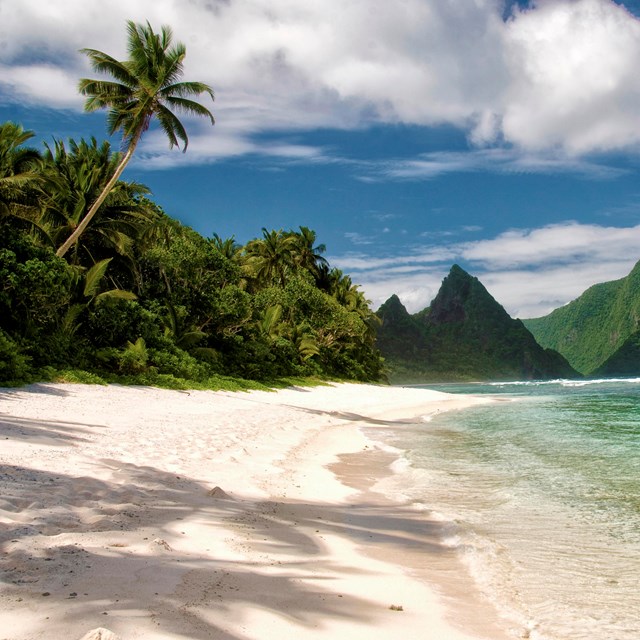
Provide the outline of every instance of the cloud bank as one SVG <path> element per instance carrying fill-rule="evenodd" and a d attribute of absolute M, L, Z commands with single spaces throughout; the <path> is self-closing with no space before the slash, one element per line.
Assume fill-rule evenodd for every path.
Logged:
<path fill-rule="evenodd" d="M 623 228 L 566 222 L 533 229 L 515 229 L 504 232 L 495 237 L 471 242 L 439 241 L 437 245 L 427 245 L 401 257 L 371 257 L 361 253 L 331 257 L 331 263 L 351 273 L 354 281 L 360 283 L 375 310 L 395 292 L 410 312 L 417 312 L 430 304 L 452 264 L 458 263 L 481 281 L 494 297 L 513 317 L 528 318 L 542 316 L 576 298 L 593 284 L 618 279 L 628 274 L 636 263 L 640 241 L 640 225 Z"/>
<path fill-rule="evenodd" d="M 404 0 L 395 4 L 373 0 L 192 0 L 184 3 L 177 0 L 113 0 L 106 11 L 101 0 L 55 0 L 44 4 L 38 0 L 0 0 L 0 100 L 56 109 L 82 110 L 82 100 L 75 90 L 77 79 L 91 73 L 78 49 L 88 46 L 125 57 L 125 19 L 171 25 L 177 38 L 187 45 L 186 76 L 207 82 L 215 88 L 217 124 L 214 131 L 199 129 L 191 162 L 269 151 L 257 138 L 259 133 L 324 128 L 353 129 L 381 123 L 400 123 L 416 125 L 452 124 L 466 131 L 471 142 L 478 147 L 498 146 L 536 153 L 550 149 L 567 157 L 602 151 L 636 148 L 640 140 L 640 74 L 636 73 L 640 50 L 640 21 L 613 0 L 538 0 L 525 9 L 515 8 L 505 19 L 503 0 L 479 0 L 455 3 L 448 0 Z M 146 142 L 147 160 L 161 166 L 177 160 L 151 139 Z M 312 158 L 316 150 L 290 145 L 280 151 L 293 157 Z"/>

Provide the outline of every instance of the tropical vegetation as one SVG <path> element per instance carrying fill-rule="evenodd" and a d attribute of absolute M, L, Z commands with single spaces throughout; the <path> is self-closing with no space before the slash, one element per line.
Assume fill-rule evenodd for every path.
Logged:
<path fill-rule="evenodd" d="M 246 386 L 246 381 L 273 381 L 304 376 L 375 380 L 382 376 L 382 361 L 374 343 L 378 320 L 361 291 L 347 275 L 329 265 L 311 228 L 267 230 L 243 245 L 233 238 L 205 237 L 166 214 L 143 184 L 122 180 L 122 173 L 140 138 L 155 117 L 171 146 L 188 145 L 187 133 L 174 112 L 202 115 L 214 121 L 209 111 L 190 98 L 213 90 L 201 82 L 179 82 L 185 50 L 180 43 L 174 45 L 167 26 L 158 35 L 147 25 L 128 23 L 129 59 L 122 63 L 95 49 L 84 50 L 97 72 L 109 74 L 115 81 L 81 80 L 80 89 L 87 98 L 86 109 L 108 108 L 108 133 L 122 131 L 126 149 L 123 153 L 96 139 L 56 140 L 40 149 L 29 145 L 35 134 L 10 121 L 0 125 L 0 384 L 57 378 L 147 383 L 167 386 L 212 388 Z"/>
<path fill-rule="evenodd" d="M 575 300 L 543 317 L 525 320 L 525 324 L 541 345 L 555 349 L 564 355 L 574 368 L 586 375 L 640 375 L 640 360 L 637 348 L 640 325 L 640 261 L 626 277 L 617 280 L 600 283 L 591 287 Z"/>

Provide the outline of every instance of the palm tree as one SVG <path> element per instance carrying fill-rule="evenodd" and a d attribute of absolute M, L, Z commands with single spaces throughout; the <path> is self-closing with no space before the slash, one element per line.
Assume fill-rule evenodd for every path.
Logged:
<path fill-rule="evenodd" d="M 370 302 L 360 290 L 358 285 L 353 284 L 350 276 L 344 274 L 338 269 L 332 269 L 330 273 L 330 277 L 332 281 L 332 287 L 331 294 L 347 311 L 356 313 L 365 325 L 365 338 L 372 345 L 375 341 L 376 332 L 381 323 L 380 319 L 370 308 Z"/>
<path fill-rule="evenodd" d="M 236 260 L 240 251 L 242 248 L 240 244 L 235 241 L 235 237 L 223 238 L 216 233 L 214 233 L 210 241 L 213 246 L 225 257 L 230 260 Z"/>
<path fill-rule="evenodd" d="M 294 261 L 300 267 L 309 271 L 316 279 L 319 275 L 321 266 L 328 265 L 327 261 L 321 254 L 326 251 L 326 247 L 323 243 L 315 247 L 316 237 L 316 232 L 305 226 L 299 226 L 300 232 L 291 231 L 290 234 L 294 239 L 295 243 L 295 252 Z"/>
<path fill-rule="evenodd" d="M 26 213 L 30 211 L 35 203 L 30 201 L 27 196 L 30 192 L 29 188 L 38 180 L 38 175 L 35 169 L 40 159 L 40 155 L 37 150 L 22 145 L 36 135 L 31 131 L 24 130 L 21 125 L 11 122 L 6 122 L 0 125 L 0 218 L 11 215 L 21 217 L 20 213 Z"/>
<path fill-rule="evenodd" d="M 177 82 L 183 72 L 183 63 L 186 53 L 185 45 L 179 42 L 172 46 L 172 30 L 167 26 L 162 26 L 160 35 L 155 33 L 148 22 L 146 26 L 127 21 L 129 60 L 118 61 L 107 54 L 93 49 L 81 49 L 89 58 L 94 71 L 111 75 L 116 81 L 81 79 L 79 85 L 80 94 L 87 96 L 85 111 L 93 111 L 104 108 L 109 109 L 107 119 L 109 135 L 122 130 L 125 152 L 113 175 L 80 223 L 57 251 L 57 256 L 63 256 L 83 232 L 123 172 L 144 132 L 149 128 L 151 120 L 155 117 L 169 140 L 170 149 L 183 143 L 183 152 L 188 147 L 188 135 L 174 111 L 208 117 L 213 125 L 215 119 L 208 109 L 189 98 L 205 93 L 214 98 L 212 87 L 200 82 Z"/>
<path fill-rule="evenodd" d="M 259 283 L 259 286 L 285 285 L 288 274 L 294 265 L 295 238 L 281 230 L 268 231 L 262 227 L 263 238 L 250 241 L 245 248 L 246 259 L 245 264 L 245 272 Z"/>
<path fill-rule="evenodd" d="M 99 145 L 94 137 L 88 142 L 83 139 L 78 142 L 70 138 L 68 150 L 64 142 L 55 139 L 53 148 L 46 144 L 42 162 L 40 192 L 41 225 L 48 231 L 54 245 L 62 238 L 66 238 L 83 217 L 88 203 L 93 202 L 101 192 L 120 161 L 121 153 L 111 153 L 110 144 L 106 141 Z M 116 258 L 110 268 L 110 278 L 120 271 L 128 283 L 135 277 L 133 245 L 156 221 L 158 214 L 145 197 L 150 190 L 140 183 L 117 181 L 83 235 L 75 245 L 70 262 L 89 268 L 94 264 L 107 258 Z"/>

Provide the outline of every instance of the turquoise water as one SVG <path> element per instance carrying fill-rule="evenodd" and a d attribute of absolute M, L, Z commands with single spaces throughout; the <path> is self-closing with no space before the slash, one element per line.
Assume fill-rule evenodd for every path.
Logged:
<path fill-rule="evenodd" d="M 497 402 L 465 410 L 438 415 L 412 427 L 386 431 L 382 439 L 403 451 L 405 463 L 397 465 L 392 490 L 443 519 L 448 543 L 456 548 L 485 596 L 491 599 L 518 635 L 547 640 L 638 640 L 640 636 L 640 378 L 581 382 L 519 383 L 488 385 L 427 386 L 433 389 L 457 393 L 491 394 Z"/>

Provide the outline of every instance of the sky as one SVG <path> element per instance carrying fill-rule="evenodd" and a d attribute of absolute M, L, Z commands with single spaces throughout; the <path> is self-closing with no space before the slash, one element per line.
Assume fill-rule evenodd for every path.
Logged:
<path fill-rule="evenodd" d="M 126 21 L 149 22 L 156 31 L 166 24 L 186 47 L 184 79 L 206 82 L 215 89 L 215 101 L 204 95 L 200 101 L 215 114 L 216 124 L 181 116 L 190 137 L 186 154 L 174 149 L 154 126 L 146 133 L 122 179 L 137 180 L 151 188 L 154 199 L 167 213 L 205 235 L 234 236 L 239 243 L 261 235 L 261 229 L 314 229 L 331 265 L 349 274 L 376 308 L 395 292 L 411 313 L 428 306 L 454 262 L 478 278 L 514 318 L 539 317 L 579 296 L 589 285 L 626 276 L 640 255 L 640 0 L 538 0 L 534 2 L 493 0 L 110 0 L 0 0 L 0 121 L 12 120 L 35 132 L 34 146 L 57 139 L 107 138 L 105 112 L 85 114 L 77 80 L 95 76 L 80 48 L 89 47 L 126 59 Z"/>

